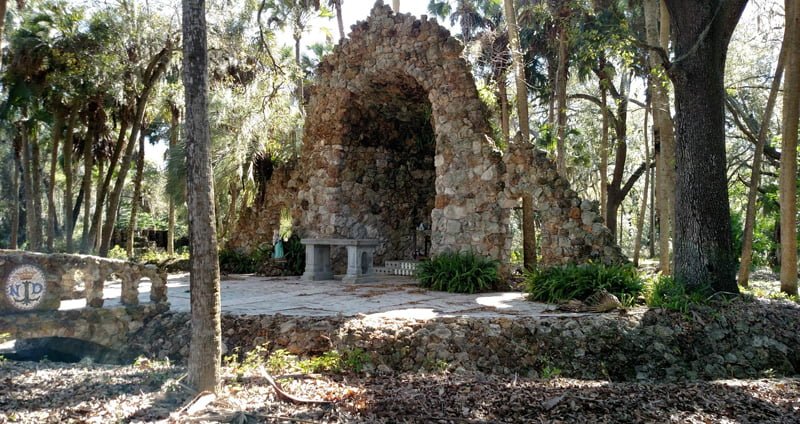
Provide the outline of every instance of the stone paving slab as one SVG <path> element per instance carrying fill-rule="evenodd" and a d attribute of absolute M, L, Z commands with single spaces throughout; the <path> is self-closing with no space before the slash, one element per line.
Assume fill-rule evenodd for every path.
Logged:
<path fill-rule="evenodd" d="M 505 292 L 474 294 L 455 294 L 425 290 L 419 287 L 412 277 L 382 275 L 373 283 L 345 283 L 339 280 L 305 282 L 293 277 L 264 277 L 252 275 L 228 275 L 221 280 L 221 304 L 224 313 L 244 315 L 279 314 L 294 316 L 355 316 L 359 315 L 394 318 L 427 319 L 446 317 L 491 317 L 572 316 L 584 314 L 552 313 L 552 305 L 525 301 L 524 294 L 517 292 Z M 170 274 L 167 284 L 169 301 L 173 311 L 186 312 L 190 311 L 189 274 Z M 119 281 L 107 283 L 104 292 L 106 306 L 119 305 L 120 285 Z M 73 309 L 83 307 L 86 303 L 81 300 L 63 301 L 60 309 Z M 140 288 L 140 303 L 149 302 L 149 283 L 141 283 Z"/>

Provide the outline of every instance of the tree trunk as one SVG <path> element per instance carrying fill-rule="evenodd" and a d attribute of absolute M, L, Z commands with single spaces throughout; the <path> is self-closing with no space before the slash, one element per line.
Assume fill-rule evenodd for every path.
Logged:
<path fill-rule="evenodd" d="M 527 98 L 527 88 L 524 71 L 524 59 L 520 46 L 519 32 L 513 0 L 504 0 L 504 10 L 507 22 L 510 46 L 515 77 L 517 101 L 517 109 L 522 143 L 530 143 L 530 137 L 529 118 Z M 523 260 L 525 269 L 536 269 L 536 245 L 534 220 L 534 209 L 533 200 L 530 194 L 526 193 L 523 196 Z"/>
<path fill-rule="evenodd" d="M 29 138 L 27 123 L 23 123 L 18 127 L 21 134 L 22 159 L 23 201 L 25 208 L 25 221 L 26 225 L 25 232 L 25 239 L 27 242 L 28 250 L 38 250 L 39 246 L 39 242 L 36 238 L 36 232 L 34 227 L 38 222 L 35 216 L 35 209 L 33 197 L 33 186 L 31 148 Z"/>
<path fill-rule="evenodd" d="M 198 391 L 217 391 L 221 382 L 221 347 L 220 286 L 217 242 L 215 224 L 213 174 L 210 155 L 210 132 L 208 118 L 208 93 L 206 25 L 204 0 L 183 0 L 183 81 L 185 89 L 185 133 L 187 160 L 187 181 L 190 245 L 190 284 L 192 333 L 188 366 L 189 384 Z"/>
<path fill-rule="evenodd" d="M 98 184 L 95 205 L 92 222 L 89 235 L 89 240 L 93 242 L 95 251 L 99 251 L 102 243 L 103 228 L 102 221 L 103 205 L 104 205 L 116 165 L 122 152 L 125 148 L 125 138 L 129 124 L 128 120 L 123 116 L 120 124 L 120 128 L 116 143 L 110 159 L 108 171 L 103 178 L 103 161 L 98 161 Z"/>
<path fill-rule="evenodd" d="M 786 73 L 783 100 L 783 119 L 782 150 L 780 172 L 781 262 L 780 274 L 781 280 L 781 291 L 790 295 L 797 295 L 798 291 L 797 241 L 796 237 L 797 229 L 797 208 L 796 201 L 798 123 L 800 119 L 800 46 L 800 7 L 796 0 L 785 0 L 785 7 L 786 22 L 784 40 L 785 44 L 791 47 L 787 52 L 786 61 Z"/>
<path fill-rule="evenodd" d="M 2 42 L 4 33 L 5 25 L 5 18 L 7 10 L 7 0 L 0 0 L 0 45 Z M 2 55 L 0 55 L 0 69 L 2 66 Z"/>
<path fill-rule="evenodd" d="M 676 157 L 677 173 L 675 201 L 676 214 L 674 243 L 675 249 L 674 273 L 676 280 L 690 287 L 697 287 L 708 283 L 714 291 L 738 292 L 736 281 L 736 256 L 733 252 L 726 170 L 725 133 L 725 93 L 724 82 L 725 60 L 731 35 L 747 1 L 739 0 L 697 2 L 693 0 L 666 0 L 673 24 L 675 38 L 674 53 L 676 58 L 670 70 L 675 89 L 676 107 Z"/>
<path fill-rule="evenodd" d="M 65 176 L 64 211 L 64 224 L 66 247 L 67 254 L 73 251 L 72 247 L 73 227 L 72 211 L 73 207 L 73 183 L 72 160 L 74 133 L 74 129 L 77 122 L 78 114 L 77 108 L 73 107 L 70 113 L 69 121 L 64 139 L 63 158 L 63 171 Z"/>
<path fill-rule="evenodd" d="M 652 101 L 654 154 L 656 161 L 656 175 L 655 188 L 657 192 L 656 203 L 659 219 L 659 248 L 660 270 L 663 275 L 672 275 L 672 269 L 670 251 L 670 239 L 674 228 L 675 156 L 674 127 L 670 113 L 669 99 L 663 76 L 664 69 L 655 52 L 650 52 L 648 62 L 650 71 L 649 82 Z M 665 8 L 659 6 L 659 0 L 645 0 L 644 5 L 646 37 L 647 43 L 664 49 L 668 49 L 669 15 Z M 658 31 L 661 24 L 661 32 Z"/>
<path fill-rule="evenodd" d="M 124 156 L 117 174 L 114 189 L 110 194 L 106 211 L 106 221 L 103 227 L 101 242 L 99 252 L 100 256 L 107 256 L 110 249 L 110 244 L 117 215 L 121 194 L 132 159 L 133 150 L 142 124 L 149 97 L 161 76 L 164 72 L 170 60 L 172 52 L 172 40 L 168 39 L 164 48 L 150 60 L 144 73 L 142 93 L 136 98 L 136 106 L 133 124 Z M 113 170 L 109 169 L 109 176 Z"/>
<path fill-rule="evenodd" d="M 133 257 L 135 230 L 137 223 L 137 217 L 139 205 L 141 201 L 141 189 L 144 167 L 145 132 L 140 130 L 139 143 L 139 150 L 136 163 L 136 174 L 134 178 L 134 191 L 131 206 L 130 216 L 127 234 L 126 247 L 126 252 L 129 257 Z"/>
<path fill-rule="evenodd" d="M 334 4 L 336 15 L 339 32 L 340 40 L 344 40 L 345 36 L 342 13 L 341 8 L 341 4 L 342 0 L 335 0 Z"/>
<path fill-rule="evenodd" d="M 395 13 L 399 13 L 400 1 L 401 0 L 392 0 L 392 8 Z"/>
<path fill-rule="evenodd" d="M 32 139 L 31 147 L 32 187 L 35 222 L 33 229 L 35 233 L 35 238 L 37 241 L 35 250 L 41 250 L 43 241 L 42 202 L 42 195 L 41 191 L 42 185 L 42 178 L 40 154 L 39 135 L 37 130 Z M 38 129 L 38 126 L 34 126 L 34 129 Z"/>
<path fill-rule="evenodd" d="M 171 150 L 176 147 L 179 135 L 180 115 L 180 111 L 177 105 L 170 103 L 170 113 L 171 125 L 169 141 L 169 149 Z M 175 205 L 172 196 L 168 196 L 169 200 L 168 226 L 167 249 L 167 253 L 170 257 L 174 256 L 175 217 Z"/>
<path fill-rule="evenodd" d="M 605 223 L 605 213 L 607 209 L 608 187 L 608 161 L 609 139 L 609 119 L 607 95 L 607 89 L 602 78 L 599 82 L 601 94 L 601 102 L 602 124 L 600 146 L 600 214 Z M 601 70 L 602 74 L 605 75 L 605 71 Z"/>
<path fill-rule="evenodd" d="M 51 138 L 52 142 L 50 160 L 49 180 L 48 193 L 48 215 L 46 236 L 47 238 L 46 242 L 47 250 L 52 252 L 54 247 L 54 242 L 56 230 L 56 213 L 55 194 L 56 176 L 58 161 L 58 151 L 61 137 L 64 127 L 64 113 L 61 108 L 57 108 L 54 112 Z"/>
<path fill-rule="evenodd" d="M 21 151 L 22 149 L 22 139 L 20 134 L 13 137 L 13 156 L 12 193 L 13 197 L 11 215 L 11 226 L 9 240 L 9 249 L 17 249 L 18 245 L 20 222 L 20 210 L 21 206 L 20 197 L 20 171 L 22 167 Z"/>
<path fill-rule="evenodd" d="M 566 160 L 566 137 L 567 115 L 567 101 L 568 59 L 569 52 L 568 45 L 568 29 L 569 9 L 564 5 L 560 5 L 558 10 L 555 12 L 557 21 L 558 39 L 558 65 L 556 77 L 556 83 L 557 133 L 557 170 L 563 177 L 567 177 L 566 172 L 567 163 Z"/>
<path fill-rule="evenodd" d="M 638 215 L 636 233 L 634 244 L 634 248 L 633 263 L 638 268 L 639 264 L 642 236 L 643 234 L 644 222 L 646 218 L 648 194 L 650 177 L 650 172 L 646 170 L 644 185 L 640 202 L 640 209 Z M 644 121 L 643 128 L 645 155 L 645 163 L 650 164 L 650 149 L 649 151 L 648 129 L 649 103 L 644 112 Z"/>
<path fill-rule="evenodd" d="M 510 143 L 510 114 L 508 100 L 507 86 L 505 78 L 505 71 L 497 78 L 498 93 L 497 93 L 500 106 L 501 118 L 500 116 L 501 124 L 501 130 L 504 143 Z"/>
<path fill-rule="evenodd" d="M 90 141 L 95 137 L 90 137 L 84 142 L 83 151 L 84 175 L 82 185 L 82 190 L 84 194 L 84 198 L 83 203 L 84 207 L 80 248 L 80 252 L 84 254 L 88 254 L 90 249 L 90 239 L 89 235 L 91 216 L 92 186 L 93 152 L 92 153 L 93 143 Z"/>
<path fill-rule="evenodd" d="M 743 233 L 742 249 L 738 277 L 738 283 L 743 287 L 748 287 L 749 281 L 750 268 L 752 261 L 752 254 L 757 196 L 760 182 L 763 154 L 770 121 L 772 116 L 783 74 L 787 42 L 786 38 L 784 38 L 767 102 L 756 142 L 751 174 Z"/>

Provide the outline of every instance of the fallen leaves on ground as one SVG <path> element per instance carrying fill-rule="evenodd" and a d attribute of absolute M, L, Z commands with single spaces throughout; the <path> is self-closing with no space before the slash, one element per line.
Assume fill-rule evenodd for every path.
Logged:
<path fill-rule="evenodd" d="M 0 362 L 0 422 L 46 423 L 77 422 L 99 423 L 114 422 L 175 422 L 294 423 L 317 422 L 346 423 L 428 423 L 649 422 L 714 423 L 719 422 L 800 423 L 800 379 L 733 380 L 710 382 L 661 383 L 655 382 L 619 383 L 565 379 L 537 380 L 481 374 L 400 374 L 371 376 L 344 374 L 276 377 L 285 391 L 301 398 L 327 401 L 331 404 L 305 403 L 298 404 L 282 401 L 267 381 L 256 373 L 238 379 L 229 373 L 224 388 L 211 402 L 189 415 L 186 407 L 198 397 L 182 383 L 186 368 L 156 362 L 127 366 L 16 362 Z"/>

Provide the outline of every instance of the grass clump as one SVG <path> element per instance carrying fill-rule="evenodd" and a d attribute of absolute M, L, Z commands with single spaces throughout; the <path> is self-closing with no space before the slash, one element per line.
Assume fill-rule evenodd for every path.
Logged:
<path fill-rule="evenodd" d="M 498 261 L 469 252 L 446 252 L 418 264 L 415 275 L 422 287 L 434 290 L 455 293 L 472 293 L 489 291 L 495 288 L 499 280 L 498 273 Z"/>
<path fill-rule="evenodd" d="M 669 276 L 659 276 L 650 282 L 645 298 L 648 306 L 652 308 L 661 308 L 683 313 L 687 313 L 691 305 L 698 305 L 707 304 L 709 300 L 709 296 L 712 292 L 711 287 L 707 285 L 695 286 L 688 286 L 677 281 L 673 278 Z"/>
<path fill-rule="evenodd" d="M 635 299 L 644 289 L 644 283 L 636 268 L 632 264 L 620 265 L 608 265 L 591 263 L 577 265 L 572 264 L 561 267 L 550 267 L 526 274 L 526 290 L 529 300 L 553 303 L 575 299 L 582 301 L 601 290 L 605 290 L 618 297 L 623 304 L 632 304 Z"/>

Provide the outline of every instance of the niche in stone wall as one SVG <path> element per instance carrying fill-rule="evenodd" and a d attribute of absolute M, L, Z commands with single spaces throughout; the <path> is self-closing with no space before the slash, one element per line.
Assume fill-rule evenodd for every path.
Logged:
<path fill-rule="evenodd" d="M 436 138 L 433 126 L 431 105 L 423 88 L 413 79 L 405 75 L 389 74 L 372 77 L 364 90 L 353 94 L 344 117 L 342 146 L 345 151 L 342 172 L 340 176 L 343 211 L 351 228 L 343 232 L 358 237 L 378 238 L 383 242 L 376 253 L 376 261 L 411 258 L 417 249 L 424 250 L 425 232 L 416 231 L 421 226 L 429 230 L 431 226 L 431 214 L 435 199 L 435 177 L 434 157 L 436 150 Z"/>

